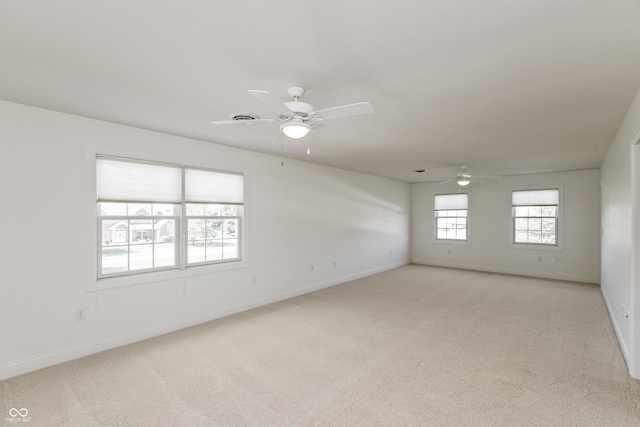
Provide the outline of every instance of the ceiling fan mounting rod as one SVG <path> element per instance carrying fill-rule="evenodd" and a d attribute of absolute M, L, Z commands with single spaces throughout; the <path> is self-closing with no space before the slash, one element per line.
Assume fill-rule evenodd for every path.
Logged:
<path fill-rule="evenodd" d="M 291 87 L 288 89 L 288 93 L 293 101 L 296 102 L 301 98 L 304 92 L 304 89 L 300 87 Z"/>

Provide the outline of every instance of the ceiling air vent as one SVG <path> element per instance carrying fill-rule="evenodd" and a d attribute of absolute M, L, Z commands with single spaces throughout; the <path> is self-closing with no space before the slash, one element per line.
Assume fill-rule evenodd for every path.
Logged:
<path fill-rule="evenodd" d="M 240 121 L 249 121 L 259 119 L 259 117 L 245 114 L 234 114 L 229 117 L 233 120 Z"/>

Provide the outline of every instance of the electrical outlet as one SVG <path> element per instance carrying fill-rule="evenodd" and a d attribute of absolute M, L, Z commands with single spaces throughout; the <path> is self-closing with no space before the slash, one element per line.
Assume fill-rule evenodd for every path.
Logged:
<path fill-rule="evenodd" d="M 86 320 L 86 309 L 84 308 L 78 308 L 80 309 L 76 309 L 76 313 L 75 318 L 76 321 L 81 321 Z"/>
<path fill-rule="evenodd" d="M 389 252 L 389 256 L 392 256 L 392 252 L 391 249 Z"/>
<path fill-rule="evenodd" d="M 255 285 L 257 284 L 257 276 L 253 276 L 252 280 L 252 284 Z"/>
<path fill-rule="evenodd" d="M 335 261 L 333 261 L 333 267 L 336 268 L 337 266 L 337 262 Z"/>
<path fill-rule="evenodd" d="M 314 272 L 315 270 L 315 269 L 314 265 L 311 265 L 310 268 L 310 272 Z"/>
<path fill-rule="evenodd" d="M 543 257 L 541 256 L 538 257 L 538 262 L 542 262 L 543 261 Z"/>

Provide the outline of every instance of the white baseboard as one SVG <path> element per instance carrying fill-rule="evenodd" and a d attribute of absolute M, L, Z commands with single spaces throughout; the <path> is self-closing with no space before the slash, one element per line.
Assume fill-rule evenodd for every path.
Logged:
<path fill-rule="evenodd" d="M 623 356 L 631 375 L 633 376 L 630 369 L 631 365 L 630 354 L 617 320 L 613 314 L 614 312 L 611 305 L 608 297 L 604 288 L 601 288 L 601 291 L 613 328 Z"/>
<path fill-rule="evenodd" d="M 103 351 L 126 345 L 217 319 L 315 291 L 403 266 L 409 264 L 408 260 L 322 282 L 316 283 L 300 288 L 272 295 L 268 297 L 253 300 L 233 306 L 221 309 L 202 315 L 191 317 L 99 341 L 83 345 L 75 346 L 0 366 L 0 381 L 9 378 L 49 367 Z"/>
<path fill-rule="evenodd" d="M 585 283 L 592 283 L 599 284 L 599 279 L 597 280 L 591 277 L 588 277 L 576 275 L 567 275 L 551 274 L 543 272 L 530 272 L 518 270 L 514 270 L 499 268 L 488 268 L 484 266 L 469 265 L 467 264 L 462 265 L 454 263 L 446 263 L 427 261 L 413 260 L 413 263 L 417 264 L 460 269 L 486 272 L 491 273 L 507 274 L 512 275 L 534 277 L 557 280 L 569 281 Z"/>

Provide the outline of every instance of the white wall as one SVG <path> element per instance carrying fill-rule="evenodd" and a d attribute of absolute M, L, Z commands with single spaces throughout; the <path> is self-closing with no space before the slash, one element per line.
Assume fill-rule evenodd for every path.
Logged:
<path fill-rule="evenodd" d="M 217 145 L 0 101 L 1 140 L 0 175 L 2 184 L 0 282 L 0 379 L 135 341 L 408 263 L 410 258 L 410 184 L 291 160 L 280 166 L 280 158 Z M 240 167 L 248 172 L 247 217 L 248 243 L 248 267 L 239 269 L 93 292 L 86 292 L 87 267 L 95 253 L 86 236 L 87 202 L 86 149 L 88 145 L 189 159 L 211 159 Z M 86 308 L 87 320 L 75 321 L 75 309 Z"/>
<path fill-rule="evenodd" d="M 434 237 L 434 197 L 436 193 L 458 191 L 456 184 L 425 183 L 413 184 L 412 191 L 413 205 L 412 212 L 412 252 L 413 262 L 418 263 L 549 278 L 599 283 L 599 170 L 584 170 L 580 171 L 513 176 L 471 183 L 470 190 L 469 244 L 435 242 Z M 510 244 L 511 202 L 510 197 L 512 189 L 529 188 L 543 188 L 550 186 L 562 186 L 561 209 L 565 218 L 562 229 L 562 250 L 556 250 L 532 247 L 528 248 L 514 247 Z"/>
<path fill-rule="evenodd" d="M 631 280 L 630 284 L 631 294 L 631 307 L 628 309 L 629 313 L 624 320 L 628 319 L 630 330 L 630 342 L 632 349 L 628 363 L 631 376 L 640 380 L 640 316 L 639 312 L 640 308 L 640 126 L 638 130 L 634 138 L 635 142 L 632 148 L 632 205 L 631 230 L 632 240 L 631 263 Z M 639 123 L 638 116 L 635 116 L 634 121 Z"/>
<path fill-rule="evenodd" d="M 601 167 L 602 217 L 602 291 L 608 306 L 609 313 L 632 377 L 640 379 L 640 364 L 637 359 L 640 354 L 640 316 L 636 313 L 640 303 L 640 146 L 631 144 L 638 139 L 640 131 L 640 91 L 634 101 Z M 624 316 L 628 310 L 629 318 Z"/>

